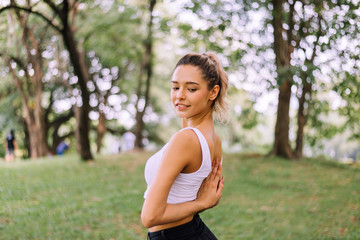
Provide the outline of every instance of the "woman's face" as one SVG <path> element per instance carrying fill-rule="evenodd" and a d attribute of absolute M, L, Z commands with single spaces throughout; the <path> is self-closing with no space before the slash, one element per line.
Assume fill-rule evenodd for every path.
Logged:
<path fill-rule="evenodd" d="M 175 70 L 172 76 L 171 83 L 171 99 L 176 111 L 177 115 L 181 118 L 190 118 L 198 115 L 205 112 L 208 112 L 211 107 L 212 102 L 215 98 L 212 97 L 211 91 L 208 90 L 208 85 L 207 81 L 203 79 L 201 71 L 198 67 L 190 65 L 179 65 Z"/>

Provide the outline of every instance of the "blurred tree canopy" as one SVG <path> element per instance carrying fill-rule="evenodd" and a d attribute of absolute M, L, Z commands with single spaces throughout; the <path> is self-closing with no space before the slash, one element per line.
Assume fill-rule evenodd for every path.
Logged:
<path fill-rule="evenodd" d="M 137 135 L 136 146 L 141 149 L 149 142 L 162 144 L 179 125 L 171 106 L 168 95 L 169 87 L 168 81 L 177 59 L 187 51 L 213 51 L 218 54 L 229 76 L 230 85 L 229 94 L 230 105 L 229 124 L 218 128 L 223 136 L 225 147 L 236 151 L 248 149 L 256 151 L 265 151 L 288 158 L 302 158 L 304 146 L 314 148 L 323 144 L 323 140 L 350 131 L 349 140 L 360 142 L 359 61 L 360 48 L 359 43 L 360 14 L 358 1 L 332 1 L 276 0 L 238 1 L 230 0 L 160 1 L 150 0 L 84 1 L 66 0 L 58 2 L 46 1 L 11 1 L 0 2 L 0 72 L 1 76 L 0 95 L 0 124 L 3 130 L 0 137 L 4 137 L 11 128 L 15 128 L 21 138 L 19 142 L 26 155 L 33 158 L 55 153 L 56 146 L 67 138 L 76 136 L 76 149 L 83 160 L 93 160 L 92 151 L 101 152 L 106 134 L 120 136 L 128 130 Z M 333 121 L 332 116 L 340 117 L 341 121 Z"/>
<path fill-rule="evenodd" d="M 206 46 L 226 55 L 228 59 L 233 60 L 236 67 L 249 68 L 248 64 L 243 63 L 247 56 L 246 54 L 241 55 L 241 50 L 249 49 L 259 56 L 265 56 L 260 60 L 253 56 L 252 67 L 262 75 L 255 81 L 259 81 L 266 86 L 265 81 L 269 82 L 268 89 L 276 88 L 278 92 L 277 115 L 272 153 L 287 158 L 301 158 L 303 154 L 304 136 L 309 116 L 328 130 L 332 129 L 335 131 L 317 132 L 325 135 L 321 137 L 332 137 L 334 133 L 344 131 L 345 125 L 337 127 L 323 121 L 318 120 L 322 114 L 328 114 L 327 109 L 313 108 L 321 99 L 314 97 L 324 82 L 335 83 L 328 78 L 337 77 L 346 86 L 351 85 L 359 74 L 359 56 L 353 52 L 359 52 L 359 3 L 355 1 L 310 1 L 280 0 L 264 1 L 197 1 L 186 4 L 185 8 L 190 9 L 209 24 L 190 34 L 204 40 Z M 289 136 L 291 126 L 290 117 L 290 104 L 292 97 L 297 103 L 297 120 L 292 122 L 297 128 L 294 144 L 290 143 Z M 254 24 L 254 20 L 258 22 L 258 30 L 254 27 L 240 26 L 234 23 Z M 347 117 L 351 123 L 354 118 L 349 114 L 341 114 Z M 357 106 L 351 107 L 347 103 L 347 109 L 357 110 Z M 245 27 L 245 36 L 238 37 L 244 29 Z M 244 46 L 240 51 L 235 44 Z M 192 27 L 184 28 L 188 31 L 194 31 Z M 321 129 L 320 125 L 313 125 L 313 128 Z M 347 126 L 354 128 L 354 123 Z M 295 145 L 293 151 L 290 145 Z M 340 90 L 339 94 L 344 95 Z"/>

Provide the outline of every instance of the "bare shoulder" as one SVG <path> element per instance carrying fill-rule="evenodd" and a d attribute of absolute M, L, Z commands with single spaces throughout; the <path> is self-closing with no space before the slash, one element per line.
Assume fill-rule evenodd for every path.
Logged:
<path fill-rule="evenodd" d="M 172 159 L 177 159 L 183 162 L 187 165 L 194 157 L 200 154 L 201 154 L 201 148 L 200 143 L 196 134 L 193 130 L 189 129 L 188 129 L 183 130 L 178 132 L 170 139 L 169 144 L 165 152 L 165 154 L 169 156 L 170 155 Z"/>
<path fill-rule="evenodd" d="M 199 148 L 200 146 L 200 144 L 198 138 L 196 134 L 193 130 L 189 129 L 185 129 L 176 133 L 170 140 L 169 145 L 180 150 L 194 150 Z"/>

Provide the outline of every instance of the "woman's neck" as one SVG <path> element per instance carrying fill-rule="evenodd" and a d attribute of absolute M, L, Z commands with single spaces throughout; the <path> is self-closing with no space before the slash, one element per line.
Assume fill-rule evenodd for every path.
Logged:
<path fill-rule="evenodd" d="M 199 126 L 206 125 L 210 124 L 209 125 L 213 126 L 214 124 L 212 113 L 211 109 L 210 111 L 206 112 L 207 113 L 197 115 L 190 118 L 183 118 L 182 121 L 182 128 L 189 127 L 199 128 Z"/>

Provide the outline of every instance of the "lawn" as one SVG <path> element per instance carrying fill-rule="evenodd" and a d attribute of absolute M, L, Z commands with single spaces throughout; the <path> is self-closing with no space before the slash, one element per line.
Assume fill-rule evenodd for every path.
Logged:
<path fill-rule="evenodd" d="M 139 219 L 145 187 L 143 172 L 145 161 L 152 154 L 147 152 L 105 156 L 98 156 L 94 163 L 83 163 L 75 156 L 56 157 L 29 161 L 18 160 L 13 163 L 0 162 L 0 239 L 110 239 L 129 240 L 146 239 L 146 231 Z M 224 164 L 225 186 L 222 200 L 218 206 L 201 214 L 203 219 L 220 240 L 257 239 L 317 239 L 360 239 L 360 167 L 355 165 L 339 165 L 327 160 L 313 159 L 303 159 L 299 161 L 287 161 L 282 159 L 247 155 L 224 155 Z"/>

